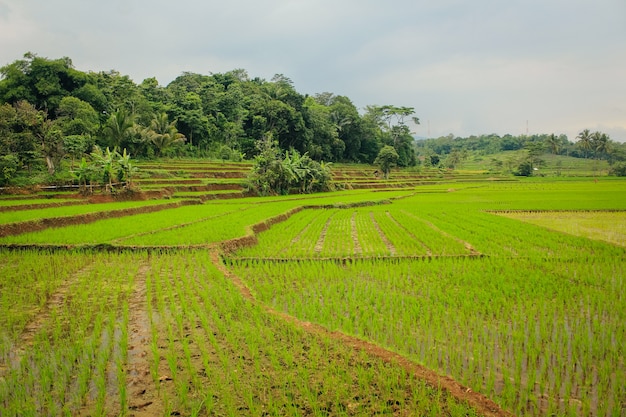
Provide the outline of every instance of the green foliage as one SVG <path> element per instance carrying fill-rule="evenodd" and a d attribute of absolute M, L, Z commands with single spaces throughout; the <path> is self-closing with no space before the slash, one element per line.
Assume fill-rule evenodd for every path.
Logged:
<path fill-rule="evenodd" d="M 626 177 L 626 162 L 623 162 L 615 164 L 610 168 L 609 173 L 611 175 L 622 177 Z"/>
<path fill-rule="evenodd" d="M 272 139 L 272 135 L 268 134 L 266 138 L 258 144 L 259 153 L 255 158 L 253 167 L 247 181 L 249 190 L 261 195 L 274 195 L 279 194 L 283 195 L 292 192 L 306 193 L 326 191 L 331 191 L 331 178 L 330 165 L 312 160 L 306 153 L 302 156 L 295 148 L 283 154 L 276 141 Z"/>
<path fill-rule="evenodd" d="M 514 173 L 515 175 L 520 176 L 532 176 L 533 172 L 533 165 L 531 161 L 529 160 L 525 160 L 518 166 L 516 171 Z"/>
<path fill-rule="evenodd" d="M 385 179 L 389 178 L 388 177 L 392 167 L 396 166 L 399 159 L 399 155 L 393 146 L 385 145 L 380 151 L 377 156 L 374 164 L 379 166 L 382 172 Z"/>
<path fill-rule="evenodd" d="M 4 186 L 8 185 L 17 172 L 19 165 L 19 160 L 14 154 L 8 154 L 0 157 L 0 186 Z"/>
<path fill-rule="evenodd" d="M 138 170 L 132 161 L 125 148 L 121 155 L 115 148 L 112 150 L 107 147 L 104 151 L 96 145 L 88 162 L 84 157 L 74 174 L 84 192 L 87 190 L 87 185 L 89 185 L 89 191 L 92 192 L 92 180 L 105 187 L 105 191 L 111 193 L 115 192 L 117 186 L 121 184 L 124 189 L 133 189 L 133 179 Z M 114 179 L 119 183 L 114 183 Z"/>

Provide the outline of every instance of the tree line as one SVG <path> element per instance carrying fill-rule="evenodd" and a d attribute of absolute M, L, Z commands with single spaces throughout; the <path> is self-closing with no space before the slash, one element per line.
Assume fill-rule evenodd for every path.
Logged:
<path fill-rule="evenodd" d="M 242 69 L 208 75 L 184 72 L 166 86 L 161 86 L 155 78 L 148 78 L 137 84 L 127 76 L 116 71 L 86 72 L 75 69 L 70 58 L 50 59 L 27 53 L 24 57 L 0 68 L 0 184 L 5 184 L 18 175 L 42 171 L 50 178 L 60 175 L 68 160 L 71 168 L 85 157 L 92 162 L 92 153 L 125 152 L 135 158 L 180 157 L 212 157 L 230 160 L 253 159 L 259 155 L 264 141 L 276 142 L 283 159 L 286 152 L 294 151 L 312 161 L 373 163 L 384 146 L 391 146 L 398 155 L 396 162 L 399 166 L 416 165 L 414 142 L 407 122 L 419 123 L 411 107 L 370 105 L 360 112 L 348 97 L 326 92 L 313 95 L 299 93 L 288 76 L 277 74 L 270 80 L 250 76 Z"/>
<path fill-rule="evenodd" d="M 526 151 L 526 157 L 521 160 L 516 172 L 526 176 L 544 153 L 582 158 L 590 158 L 608 161 L 611 166 L 611 172 L 620 176 L 626 169 L 626 144 L 614 141 L 605 133 L 598 131 L 592 132 L 588 129 L 584 129 L 577 135 L 575 142 L 570 141 L 567 136 L 563 134 L 508 135 L 501 136 L 494 134 L 464 137 L 456 137 L 452 134 L 437 138 L 417 140 L 415 146 L 420 160 L 427 165 L 454 168 L 460 164 L 471 154 L 483 156 L 491 155 L 506 151 L 513 151 L 522 150 Z"/>

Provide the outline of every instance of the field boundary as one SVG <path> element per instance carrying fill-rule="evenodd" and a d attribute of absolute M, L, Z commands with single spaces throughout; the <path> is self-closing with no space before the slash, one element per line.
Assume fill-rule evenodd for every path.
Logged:
<path fill-rule="evenodd" d="M 212 250 L 211 255 L 211 260 L 221 273 L 232 282 L 244 298 L 251 302 L 260 306 L 267 312 L 295 325 L 312 334 L 321 335 L 340 341 L 354 349 L 363 351 L 372 356 L 401 367 L 408 372 L 421 379 L 433 387 L 443 390 L 458 400 L 467 404 L 486 417 L 511 417 L 515 415 L 502 409 L 493 401 L 487 397 L 464 386 L 450 377 L 441 375 L 430 369 L 413 362 L 401 355 L 375 344 L 338 331 L 331 331 L 321 325 L 301 320 L 296 317 L 277 310 L 256 299 L 247 285 L 225 265 L 219 252 Z"/>
<path fill-rule="evenodd" d="M 464 258 L 471 258 L 478 259 L 487 257 L 489 256 L 481 253 L 471 253 L 469 254 L 445 255 L 408 255 L 366 256 L 332 257 L 305 257 L 275 258 L 247 257 L 225 257 L 224 260 L 233 263 L 256 261 L 260 261 L 273 263 L 310 262 L 331 262 L 345 265 L 360 261 L 383 261 L 406 260 L 413 260 L 430 261 L 439 259 Z"/>
<path fill-rule="evenodd" d="M 193 200 L 184 200 L 180 201 L 149 206 L 145 206 L 115 210 L 87 213 L 73 216 L 46 218 L 35 220 L 5 224 L 0 226 L 0 237 L 12 236 L 30 232 L 35 232 L 50 228 L 91 223 L 100 220 L 154 212 L 189 205 L 202 204 Z"/>
<path fill-rule="evenodd" d="M 484 212 L 492 214 L 506 214 L 511 213 L 515 214 L 532 213 L 592 213 L 596 212 L 617 213 L 626 212 L 626 209 L 509 209 L 502 210 L 485 210 Z"/>

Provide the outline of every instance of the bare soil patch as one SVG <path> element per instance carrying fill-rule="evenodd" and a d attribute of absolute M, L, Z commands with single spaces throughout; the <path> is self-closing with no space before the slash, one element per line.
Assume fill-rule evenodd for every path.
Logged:
<path fill-rule="evenodd" d="M 146 306 L 147 291 L 146 286 L 146 277 L 149 270 L 149 265 L 142 265 L 135 279 L 135 289 L 129 301 L 129 317 L 127 382 L 127 391 L 129 395 L 129 409 L 135 417 L 150 417 L 162 415 L 163 406 L 154 385 L 150 370 L 149 353 L 149 347 L 151 334 L 150 329 L 150 321 Z"/>

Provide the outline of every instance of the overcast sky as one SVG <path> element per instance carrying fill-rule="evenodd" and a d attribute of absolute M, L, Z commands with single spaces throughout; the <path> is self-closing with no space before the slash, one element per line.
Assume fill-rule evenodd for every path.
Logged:
<path fill-rule="evenodd" d="M 626 141 L 626 0 L 220 0 L 0 0 L 0 66 L 22 58 L 27 51 L 52 59 L 68 56 L 78 70 L 99 72 L 114 69 L 138 82 L 153 76 L 164 86 L 185 71 L 208 74 L 244 68 L 250 76 L 270 79 L 277 73 L 290 77 L 301 94 L 328 92 L 349 97 L 357 107 L 388 104 L 413 107 L 422 124 L 412 128 L 417 136 L 432 137 L 447 135 L 547 133 L 566 133 L 572 142 L 582 129 L 601 130 L 615 140 Z"/>

